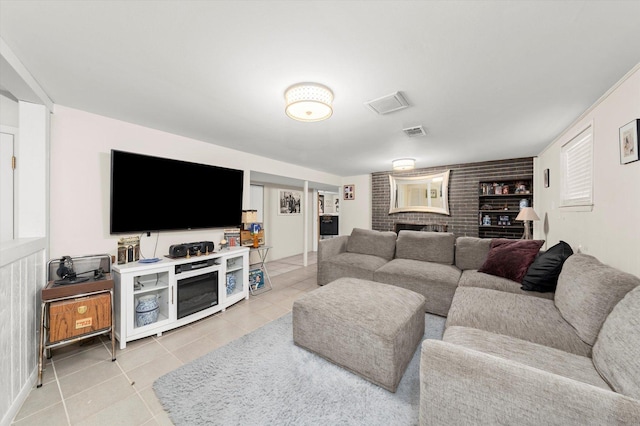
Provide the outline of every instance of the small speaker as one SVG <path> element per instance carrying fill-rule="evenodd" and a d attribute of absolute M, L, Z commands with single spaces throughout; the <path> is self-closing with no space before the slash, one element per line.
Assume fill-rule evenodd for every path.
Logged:
<path fill-rule="evenodd" d="M 169 249 L 169 256 L 172 257 L 185 257 L 187 254 L 188 247 L 184 244 L 178 244 L 176 245 L 171 245 Z"/>
<path fill-rule="evenodd" d="M 201 248 L 201 252 L 204 253 L 207 251 L 210 253 L 213 253 L 214 251 L 214 243 L 211 241 L 202 241 L 201 243 L 200 241 Z"/>
<path fill-rule="evenodd" d="M 189 251 L 190 255 L 196 255 L 199 250 L 202 255 L 207 252 L 212 253 L 214 252 L 214 243 L 211 241 L 203 241 L 199 242 L 186 243 L 185 245 Z"/>

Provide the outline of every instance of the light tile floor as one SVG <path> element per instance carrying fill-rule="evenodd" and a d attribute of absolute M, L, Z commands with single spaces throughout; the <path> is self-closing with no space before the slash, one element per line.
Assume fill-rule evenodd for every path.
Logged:
<path fill-rule="evenodd" d="M 170 371 L 234 340 L 291 311 L 293 301 L 302 294 L 317 288 L 316 252 L 308 254 L 308 267 L 303 267 L 301 255 L 266 263 L 274 290 L 251 297 L 219 313 L 194 323 L 166 332 L 160 337 L 154 336 L 127 343 L 126 350 L 117 350 L 115 363 L 110 361 L 110 340 L 103 338 L 90 339 L 54 350 L 52 358 L 47 362 L 43 377 L 43 387 L 32 390 L 14 420 L 13 425 L 110 425 L 170 425 L 171 421 L 156 398 L 152 385 L 157 378 Z"/>

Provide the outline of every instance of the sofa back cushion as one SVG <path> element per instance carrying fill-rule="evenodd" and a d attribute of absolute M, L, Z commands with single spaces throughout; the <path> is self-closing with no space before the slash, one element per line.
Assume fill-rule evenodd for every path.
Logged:
<path fill-rule="evenodd" d="M 347 243 L 346 251 L 348 252 L 364 254 L 376 256 L 389 260 L 393 259 L 395 253 L 396 239 L 397 236 L 395 232 L 385 231 L 384 232 L 357 228 L 354 228 Z"/>
<path fill-rule="evenodd" d="M 462 270 L 477 270 L 484 264 L 490 250 L 491 243 L 491 239 L 484 239 L 473 237 L 458 237 L 456 241 L 455 254 L 455 263 L 458 268 Z"/>
<path fill-rule="evenodd" d="M 454 233 L 429 232 L 405 230 L 401 230 L 398 235 L 396 246 L 396 258 L 408 259 L 452 265 L 454 261 L 455 241 Z"/>
<path fill-rule="evenodd" d="M 593 348 L 592 357 L 594 365 L 600 374 L 616 392 L 640 400 L 640 285 L 627 294 L 613 309 L 604 323 Z"/>
<path fill-rule="evenodd" d="M 594 257 L 586 254 L 579 253 L 571 256 L 565 261 L 559 277 L 554 299 L 556 306 L 565 320 L 573 327 L 580 338 L 589 345 L 594 345 L 603 323 L 614 307 L 629 291 L 640 284 L 640 278 L 603 264 Z"/>

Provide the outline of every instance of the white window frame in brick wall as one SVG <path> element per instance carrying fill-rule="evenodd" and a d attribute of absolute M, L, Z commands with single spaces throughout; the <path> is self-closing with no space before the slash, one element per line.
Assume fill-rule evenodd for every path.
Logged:
<path fill-rule="evenodd" d="M 561 173 L 560 206 L 566 208 L 579 207 L 591 209 L 593 204 L 593 127 L 591 123 L 589 125 L 568 142 L 561 147 Z"/>

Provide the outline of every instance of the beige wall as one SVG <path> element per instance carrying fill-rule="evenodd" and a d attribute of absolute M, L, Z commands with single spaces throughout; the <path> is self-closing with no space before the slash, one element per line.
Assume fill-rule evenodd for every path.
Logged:
<path fill-rule="evenodd" d="M 244 206 L 249 208 L 249 171 L 257 171 L 339 186 L 341 177 L 203 142 L 61 106 L 56 105 L 51 124 L 51 245 L 51 256 L 94 254 L 99 253 L 115 254 L 119 236 L 111 236 L 109 231 L 110 150 L 114 149 L 245 170 L 245 183 Z M 173 244 L 195 241 L 210 240 L 218 243 L 224 234 L 222 229 L 200 231 L 160 232 L 156 256 L 160 257 L 168 253 L 168 247 Z M 150 184 L 161 185 L 165 177 L 158 173 L 140 171 L 135 180 L 141 185 Z M 149 238 L 144 235 L 141 240 L 141 250 L 145 257 L 152 257 L 156 240 L 156 233 Z M 179 208 L 179 200 L 167 193 L 167 208 Z M 269 208 L 265 193 L 265 209 Z M 302 242 L 299 249 L 295 254 L 301 253 Z"/>
<path fill-rule="evenodd" d="M 539 155 L 534 164 L 535 176 L 535 209 L 542 220 L 541 226 L 535 226 L 535 237 L 547 240 L 548 247 L 563 239 L 575 250 L 579 248 L 582 252 L 593 255 L 603 262 L 631 273 L 640 276 L 640 171 L 640 161 L 624 165 L 620 165 L 619 140 L 619 128 L 634 119 L 640 118 L 640 63 L 617 85 Z M 593 193 L 594 205 L 592 211 L 577 211 L 559 207 L 560 197 L 560 148 L 589 124 L 593 124 L 594 156 L 594 182 Z M 543 172 L 547 167 L 550 171 L 550 188 L 543 188 Z"/>
<path fill-rule="evenodd" d="M 301 254 L 303 251 L 303 245 L 304 215 L 308 218 L 309 233 L 308 246 L 307 250 L 311 252 L 313 245 L 313 220 L 315 210 L 313 207 L 314 201 L 312 189 L 308 193 L 309 206 L 303 206 L 302 214 L 296 215 L 278 215 L 279 203 L 279 190 L 294 190 L 303 193 L 303 188 L 292 187 L 283 185 L 278 186 L 264 185 L 264 217 L 265 237 L 267 245 L 272 247 L 269 252 L 267 260 L 270 261 Z"/>
<path fill-rule="evenodd" d="M 340 235 L 350 235 L 353 228 L 371 229 L 372 217 L 372 211 L 371 196 L 372 192 L 371 181 L 371 174 L 363 175 L 347 177 L 342 178 L 342 185 L 355 185 L 355 200 L 344 200 L 341 193 L 339 231 Z"/>
<path fill-rule="evenodd" d="M 0 94 L 0 125 L 15 127 L 17 128 L 19 124 L 18 121 L 18 103 L 15 101 L 5 96 Z"/>

